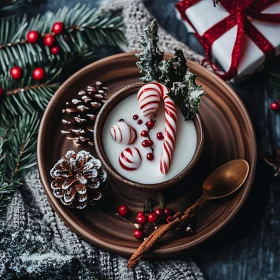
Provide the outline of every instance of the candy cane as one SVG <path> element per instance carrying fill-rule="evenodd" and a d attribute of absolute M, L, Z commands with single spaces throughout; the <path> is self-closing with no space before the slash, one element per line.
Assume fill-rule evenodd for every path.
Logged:
<path fill-rule="evenodd" d="M 164 102 L 165 110 L 165 131 L 163 149 L 160 162 L 160 169 L 161 173 L 166 174 L 168 173 L 171 163 L 175 148 L 176 137 L 177 115 L 175 103 L 171 99 L 167 94 L 170 90 L 165 86 L 156 82 L 152 82 L 146 84 L 142 87 L 140 89 L 137 96 L 140 109 L 142 112 L 144 117 L 151 117 L 157 110 L 159 106 L 160 100 L 162 98 Z"/>

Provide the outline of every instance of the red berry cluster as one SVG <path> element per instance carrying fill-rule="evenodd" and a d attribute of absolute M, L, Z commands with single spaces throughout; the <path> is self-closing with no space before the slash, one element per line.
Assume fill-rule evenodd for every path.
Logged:
<path fill-rule="evenodd" d="M 143 212 L 138 212 L 136 217 L 136 221 L 140 226 L 135 229 L 133 233 L 133 235 L 136 239 L 141 240 L 143 239 L 144 235 L 142 227 L 143 226 L 147 223 L 153 223 L 151 224 L 162 223 L 170 223 L 173 219 L 173 211 L 169 208 L 161 209 L 163 208 L 159 208 L 154 211 L 154 212 L 147 214 Z M 118 213 L 121 217 L 126 218 L 128 217 L 129 211 L 128 207 L 124 205 L 122 205 L 118 207 Z"/>
<path fill-rule="evenodd" d="M 15 80 L 18 80 L 22 78 L 23 72 L 22 68 L 19 67 L 19 66 L 15 66 L 10 69 L 10 73 L 11 77 Z M 34 80 L 38 80 L 38 81 L 43 79 L 45 75 L 45 72 L 43 68 L 37 67 L 39 68 L 35 68 L 32 72 L 32 76 Z"/>
<path fill-rule="evenodd" d="M 271 110 L 277 112 L 275 111 L 279 111 L 280 105 L 280 99 L 277 101 L 275 101 L 270 104 L 270 108 Z"/>
<path fill-rule="evenodd" d="M 135 114 L 133 117 L 133 120 L 139 120 L 136 122 L 140 125 L 144 122 L 140 119 L 137 118 L 139 118 L 138 115 Z"/>
<path fill-rule="evenodd" d="M 147 137 L 149 139 L 147 140 L 143 140 L 142 142 L 142 146 L 146 148 L 146 147 L 150 147 L 152 151 L 152 152 L 147 154 L 146 157 L 149 161 L 152 161 L 154 158 L 154 149 L 152 147 L 154 144 L 153 140 L 150 139 L 149 132 L 154 126 L 156 121 L 152 119 L 146 123 L 147 130 L 143 130 L 140 135 L 143 137 Z"/>
<path fill-rule="evenodd" d="M 60 51 L 60 47 L 56 45 L 54 45 L 55 41 L 55 35 L 59 35 L 63 33 L 65 27 L 63 22 L 55 22 L 52 27 L 52 33 L 42 35 L 43 39 L 43 43 L 47 46 L 50 47 L 50 51 L 53 55 L 57 55 Z M 38 43 L 41 36 L 38 31 L 34 30 L 32 30 L 27 33 L 26 40 L 29 43 L 34 44 Z"/>

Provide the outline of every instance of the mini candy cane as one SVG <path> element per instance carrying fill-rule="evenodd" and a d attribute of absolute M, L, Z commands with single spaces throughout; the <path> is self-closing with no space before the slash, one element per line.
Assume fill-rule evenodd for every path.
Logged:
<path fill-rule="evenodd" d="M 146 117 L 151 117 L 157 110 L 159 106 L 160 100 L 162 98 L 164 102 L 165 110 L 165 133 L 164 140 L 163 149 L 160 162 L 160 169 L 161 173 L 166 174 L 168 173 L 171 163 L 175 148 L 176 137 L 177 117 L 176 107 L 175 104 L 167 94 L 170 90 L 165 86 L 156 82 L 152 82 L 146 84 L 142 87 L 140 89 L 137 96 L 140 108 L 145 118 Z"/>

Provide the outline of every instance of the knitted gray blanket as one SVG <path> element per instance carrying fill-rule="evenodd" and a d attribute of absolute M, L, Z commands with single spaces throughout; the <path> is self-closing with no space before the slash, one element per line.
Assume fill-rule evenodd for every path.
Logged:
<path fill-rule="evenodd" d="M 113 279 L 117 280 L 144 279 L 155 280 L 165 279 L 200 280 L 204 279 L 199 269 L 191 259 L 181 260 L 143 261 L 132 271 L 126 268 L 127 259 L 103 251 L 89 244 L 68 229 L 50 207 L 39 178 L 38 170 L 36 168 L 25 177 L 25 185 L 17 191 L 7 208 L 0 218 L 0 279 Z M 122 11 L 126 25 L 126 34 L 128 44 L 123 47 L 124 51 L 140 49 L 139 36 L 152 18 L 140 0 L 122 0 L 110 2 L 110 9 L 118 9 Z M 176 47 L 182 48 L 187 58 L 200 61 L 201 57 L 197 55 L 187 47 L 170 36 L 161 29 L 159 33 L 162 50 L 170 52 Z M 109 6 L 104 5 L 103 10 Z"/>

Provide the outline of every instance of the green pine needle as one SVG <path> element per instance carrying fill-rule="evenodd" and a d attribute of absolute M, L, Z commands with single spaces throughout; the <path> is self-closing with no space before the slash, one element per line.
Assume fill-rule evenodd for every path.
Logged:
<path fill-rule="evenodd" d="M 47 105 L 60 84 L 60 74 L 70 63 L 76 59 L 92 57 L 96 48 L 105 45 L 115 45 L 122 44 L 125 40 L 123 32 L 124 25 L 121 17 L 108 13 L 104 14 L 79 3 L 73 8 L 62 8 L 50 20 L 40 15 L 28 21 L 26 17 L 13 17 L 0 20 L 0 87 L 5 90 L 5 97 L 0 99 L 0 207 L 5 206 L 15 190 L 22 185 L 23 177 L 28 170 L 36 163 L 35 151 L 36 147 L 36 135 L 39 124 L 39 117 Z M 61 49 L 59 55 L 51 55 L 50 48 L 43 45 L 42 38 L 37 44 L 31 44 L 26 41 L 27 33 L 32 30 L 37 30 L 43 37 L 50 33 L 55 36 L 56 43 Z M 19 80 L 13 80 L 8 72 L 15 64 L 23 69 L 23 77 Z M 42 67 L 45 72 L 45 78 L 43 82 L 39 82 L 32 79 L 32 70 L 37 67 Z M 53 22 L 62 21 L 66 27 L 62 35 L 56 35 L 51 33 Z"/>
<path fill-rule="evenodd" d="M 58 65 L 61 60 L 64 61 L 70 58 L 72 60 L 78 56 L 87 56 L 93 52 L 95 47 L 106 45 L 117 45 L 123 43 L 125 40 L 123 32 L 124 25 L 121 17 L 108 13 L 104 14 L 101 12 L 90 8 L 85 5 L 78 4 L 73 8 L 61 8 L 51 19 L 47 19 L 43 16 L 39 15 L 28 22 L 26 17 L 13 17 L 0 20 L 0 36 L 1 40 L 0 49 L 0 74 L 8 72 L 12 65 L 17 65 L 24 68 L 28 66 L 40 65 L 44 65 L 48 62 L 52 62 Z M 32 30 L 37 30 L 43 37 L 47 34 L 55 35 L 56 43 L 61 49 L 60 55 L 55 55 L 51 54 L 50 49 L 42 43 L 31 44 L 26 41 L 27 33 Z M 66 27 L 62 35 L 56 35 L 52 33 L 52 27 L 53 23 L 59 21 L 63 22 Z"/>
<path fill-rule="evenodd" d="M 136 64 L 140 69 L 140 73 L 144 75 L 141 80 L 146 83 L 155 81 L 165 85 L 170 89 L 169 96 L 181 110 L 185 120 L 189 120 L 193 119 L 199 110 L 200 99 L 204 92 L 201 88 L 201 86 L 196 85 L 195 79 L 195 75 L 191 73 L 186 63 L 186 60 L 181 50 L 175 48 L 175 55 L 169 60 L 163 60 L 163 53 L 159 50 L 158 43 L 158 25 L 154 19 L 150 26 L 146 29 L 141 37 L 141 43 L 145 49 L 141 53 L 136 55 L 140 59 Z"/>
<path fill-rule="evenodd" d="M 17 188 L 22 185 L 22 178 L 29 169 L 36 164 L 36 156 L 34 152 L 36 146 L 37 132 L 39 125 L 39 118 L 37 112 L 32 114 L 26 114 L 23 116 L 8 120 L 4 119 L 1 120 L 0 137 L 1 141 L 0 148 L 0 207 L 5 205 Z"/>

